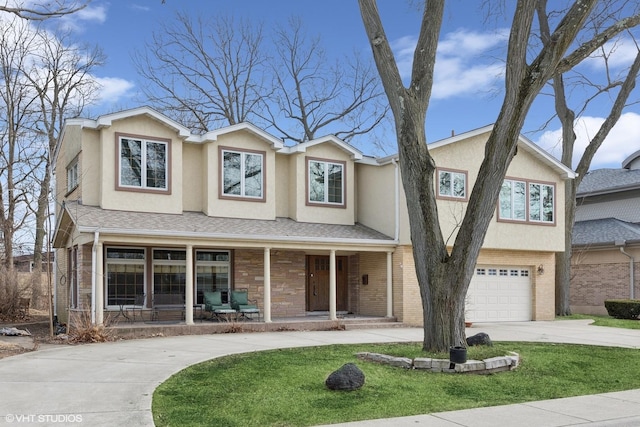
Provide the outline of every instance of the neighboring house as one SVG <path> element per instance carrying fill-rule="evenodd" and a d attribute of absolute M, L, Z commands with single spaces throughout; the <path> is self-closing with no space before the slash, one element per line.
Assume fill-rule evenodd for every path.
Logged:
<path fill-rule="evenodd" d="M 200 305 L 203 291 L 247 288 L 252 299 L 257 299 L 265 321 L 304 316 L 313 312 L 327 312 L 332 320 L 338 312 L 393 317 L 409 325 L 422 325 L 422 309 L 412 255 L 407 210 L 396 156 L 371 158 L 331 135 L 293 146 L 285 146 L 280 139 L 246 122 L 198 135 L 150 108 L 143 107 L 89 119 L 67 119 L 55 153 L 56 193 L 60 207 L 54 239 L 57 256 L 57 314 L 64 322 L 69 310 L 91 310 L 96 322 L 101 322 L 106 312 L 130 305 L 137 295 L 145 295 L 145 306 L 150 307 L 155 293 L 176 293 Z M 476 322 L 510 320 L 549 320 L 554 318 L 554 257 L 564 246 L 564 180 L 574 178 L 574 173 L 522 136 L 477 264 L 468 299 L 468 319 Z M 492 126 L 488 126 L 429 145 L 438 167 L 438 202 L 444 236 L 453 236 L 465 211 Z M 192 323 L 192 314 L 187 303 L 186 323 Z"/>
<path fill-rule="evenodd" d="M 576 195 L 577 199 L 576 220 L 573 232 L 572 274 L 570 288 L 570 304 L 572 312 L 590 314 L 606 314 L 604 300 L 611 299 L 640 298 L 640 290 L 636 262 L 640 262 L 640 150 L 624 160 L 620 169 L 601 169 L 591 171 L 584 176 Z"/>

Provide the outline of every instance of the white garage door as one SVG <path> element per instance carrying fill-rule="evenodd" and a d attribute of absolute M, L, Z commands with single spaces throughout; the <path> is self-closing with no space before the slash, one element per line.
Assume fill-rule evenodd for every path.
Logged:
<path fill-rule="evenodd" d="M 524 267 L 502 266 L 477 266 L 468 290 L 466 302 L 466 320 L 473 322 L 528 321 L 532 319 L 532 291 L 530 270 Z"/>

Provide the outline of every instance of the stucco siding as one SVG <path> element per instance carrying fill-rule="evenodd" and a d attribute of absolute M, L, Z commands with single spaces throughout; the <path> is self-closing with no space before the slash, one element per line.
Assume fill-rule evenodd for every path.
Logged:
<path fill-rule="evenodd" d="M 139 116 L 116 121 L 110 127 L 103 129 L 100 136 L 102 164 L 102 174 L 101 185 L 102 189 L 100 206 L 105 209 L 123 209 L 135 211 L 150 212 L 181 213 L 183 209 L 182 201 L 183 181 L 182 168 L 183 164 L 182 149 L 182 141 L 176 139 L 175 131 L 146 116 Z M 165 192 L 116 190 L 117 175 L 116 164 L 116 156 L 119 156 L 116 133 L 122 133 L 147 138 L 151 140 L 155 138 L 170 140 L 169 169 L 167 178 L 170 194 Z"/>

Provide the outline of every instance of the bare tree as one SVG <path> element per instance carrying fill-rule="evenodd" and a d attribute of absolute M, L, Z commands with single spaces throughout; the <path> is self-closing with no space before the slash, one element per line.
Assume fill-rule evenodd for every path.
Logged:
<path fill-rule="evenodd" d="M 466 294 L 498 197 L 507 169 L 516 152 L 518 138 L 530 107 L 545 83 L 553 77 L 572 68 L 614 35 L 638 23 L 640 15 L 621 21 L 581 45 L 572 54 L 567 54 L 598 0 L 578 0 L 565 11 L 557 14 L 557 25 L 550 35 L 551 43 L 542 44 L 536 51 L 530 41 L 534 35 L 532 31 L 538 0 L 518 0 L 514 13 L 507 49 L 504 98 L 501 109 L 485 147 L 485 155 L 469 200 L 466 213 L 452 247 L 448 250 L 441 232 L 435 194 L 434 176 L 435 164 L 427 146 L 425 123 L 432 88 L 435 59 L 444 9 L 444 0 L 425 0 L 420 31 L 414 55 L 411 78 L 408 87 L 404 86 L 374 0 L 359 0 L 362 19 L 395 121 L 403 186 L 406 193 L 415 266 L 423 305 L 424 339 L 422 347 L 426 350 L 446 351 L 451 345 L 465 345 L 464 304 Z"/>
<path fill-rule="evenodd" d="M 151 105 L 181 123 L 195 130 L 206 132 L 218 126 L 250 121 L 265 127 L 276 129 L 282 138 L 297 143 L 310 140 L 322 134 L 331 133 L 347 141 L 359 135 L 367 134 L 385 118 L 388 107 L 375 72 L 369 63 L 356 55 L 331 65 L 321 48 L 319 39 L 308 41 L 302 30 L 302 21 L 291 19 L 291 28 L 276 29 L 274 37 L 275 57 L 267 57 L 262 26 L 246 21 L 236 22 L 230 17 L 220 17 L 210 21 L 200 16 L 196 21 L 181 13 L 174 23 L 164 25 L 155 33 L 143 52 L 138 52 L 133 56 L 137 71 L 143 79 L 142 90 Z"/>
<path fill-rule="evenodd" d="M 152 106 L 194 130 L 206 132 L 220 125 L 230 125 L 249 120 L 264 96 L 270 95 L 263 81 L 266 58 L 262 45 L 263 41 L 262 26 L 242 22 L 237 26 L 232 18 L 222 17 L 212 20 L 199 17 L 195 22 L 185 14 L 179 14 L 175 23 L 162 25 L 153 35 L 152 41 L 147 43 L 145 51 L 135 53 L 134 60 L 137 71 L 144 79 L 142 90 Z"/>
<path fill-rule="evenodd" d="M 0 139 L 2 146 L 0 153 L 0 220 L 2 233 L 3 257 L 4 266 L 9 270 L 13 269 L 14 241 L 15 232 L 23 227 L 28 217 L 27 204 L 33 188 L 30 178 L 34 171 L 41 165 L 34 153 L 38 152 L 37 137 L 32 131 L 35 120 L 36 96 L 24 74 L 30 57 L 31 49 L 37 48 L 39 41 L 27 22 L 17 17 L 11 20 L 3 20 L 0 24 Z"/>
<path fill-rule="evenodd" d="M 271 102 L 265 105 L 263 118 L 282 134 L 283 138 L 299 144 L 330 132 L 347 142 L 357 136 L 368 134 L 381 123 L 389 110 L 377 75 L 369 63 L 356 53 L 350 57 L 337 61 L 332 65 L 321 46 L 320 38 L 309 39 L 304 32 L 302 21 L 298 18 L 290 18 L 288 27 L 283 26 L 276 31 L 274 44 L 277 55 L 272 61 L 275 90 Z"/>
<path fill-rule="evenodd" d="M 30 7 L 18 6 L 12 7 L 5 3 L 5 5 L 0 5 L 0 12 L 10 13 L 23 19 L 34 21 L 41 21 L 52 18 L 57 18 L 77 12 L 85 8 L 91 0 L 79 1 L 54 0 L 56 1 L 50 1 L 36 2 L 30 5 Z"/>
<path fill-rule="evenodd" d="M 553 77 L 552 84 L 556 114 L 562 126 L 562 151 L 561 160 L 564 165 L 573 168 L 576 135 L 574 129 L 577 117 L 586 110 L 590 103 L 597 102 L 600 106 L 608 104 L 608 99 L 601 100 L 603 95 L 608 97 L 613 91 L 618 90 L 608 115 L 595 135 L 591 138 L 578 162 L 576 170 L 577 176 L 574 180 L 566 180 L 565 185 L 565 251 L 556 255 L 556 314 L 561 316 L 570 315 L 570 290 L 573 226 L 575 221 L 577 189 L 590 167 L 594 156 L 619 119 L 631 93 L 636 85 L 636 81 L 640 68 L 640 48 L 635 59 L 624 75 L 619 77 L 611 75 L 609 63 L 610 52 L 601 46 L 599 56 L 604 63 L 605 75 L 604 83 L 599 83 L 578 74 L 576 84 L 591 89 L 591 93 L 582 103 L 577 113 L 569 104 L 564 75 L 559 73 Z M 551 43 L 551 36 L 547 16 L 539 11 L 538 16 L 541 32 L 542 43 Z M 538 7 L 540 11 L 544 11 L 546 1 L 540 0 Z M 605 21 L 619 21 L 613 16 L 607 15 Z M 592 24 L 601 29 L 603 23 L 594 20 Z"/>
<path fill-rule="evenodd" d="M 46 216 L 50 199 L 52 156 L 65 118 L 79 116 L 86 106 L 97 99 L 98 84 L 92 75 L 93 71 L 105 62 L 101 49 L 81 46 L 73 43 L 68 33 L 56 35 L 40 30 L 38 34 L 40 48 L 32 52 L 30 65 L 25 74 L 37 96 L 36 107 L 40 118 L 35 124 L 34 132 L 44 137 L 45 143 L 40 153 L 41 168 L 34 175 L 38 196 L 34 204 L 30 208 L 35 216 L 34 264 L 36 275 L 41 272 L 43 246 L 45 235 Z"/>

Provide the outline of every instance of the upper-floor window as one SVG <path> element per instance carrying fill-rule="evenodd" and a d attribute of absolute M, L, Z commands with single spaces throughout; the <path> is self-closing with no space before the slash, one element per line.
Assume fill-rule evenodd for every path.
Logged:
<path fill-rule="evenodd" d="M 169 142 L 165 140 L 152 140 L 136 137 L 118 135 L 118 141 L 119 157 L 118 186 L 122 188 L 152 190 L 168 190 L 169 146 Z"/>
<path fill-rule="evenodd" d="M 78 163 L 76 159 L 74 162 L 67 167 L 67 192 L 70 192 L 75 189 L 78 185 Z"/>
<path fill-rule="evenodd" d="M 498 219 L 505 220 L 544 223 L 554 223 L 555 219 L 555 186 L 551 184 L 506 179 L 503 183 L 499 196 Z"/>
<path fill-rule="evenodd" d="M 307 165 L 308 171 L 308 203 L 317 204 L 326 204 L 340 206 L 344 206 L 344 178 L 345 166 L 344 162 L 336 162 L 313 159 L 308 159 Z"/>
<path fill-rule="evenodd" d="M 222 168 L 222 181 L 221 196 L 237 197 L 264 200 L 264 153 L 260 152 L 229 150 L 231 149 L 221 148 Z"/>
<path fill-rule="evenodd" d="M 449 198 L 465 200 L 467 199 L 467 175 L 465 171 L 442 170 L 438 170 L 438 196 L 441 198 Z"/>

